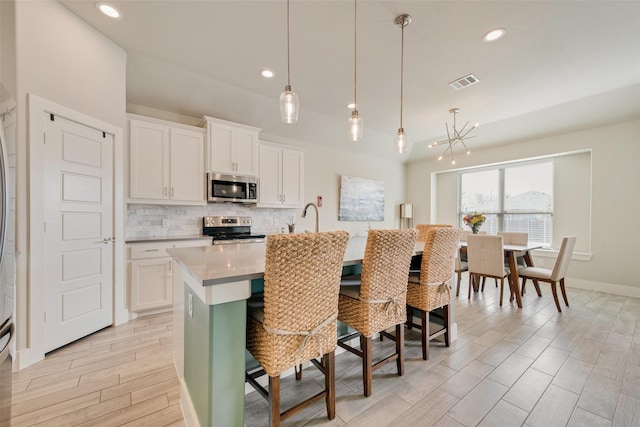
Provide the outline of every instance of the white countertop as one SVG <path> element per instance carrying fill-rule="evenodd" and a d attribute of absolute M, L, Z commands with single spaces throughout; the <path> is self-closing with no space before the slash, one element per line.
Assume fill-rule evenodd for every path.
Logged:
<path fill-rule="evenodd" d="M 185 236 L 172 236 L 134 237 L 129 237 L 124 240 L 126 244 L 136 243 L 157 242 L 173 241 L 192 240 L 207 240 L 211 241 L 213 237 L 202 235 L 189 235 Z"/>
<path fill-rule="evenodd" d="M 188 271 L 192 277 L 205 286 L 221 284 L 238 281 L 262 278 L 264 273 L 266 243 L 240 243 L 238 244 L 216 245 L 201 247 L 167 249 L 167 253 Z M 350 237 L 344 259 L 344 266 L 360 264 L 363 258 L 367 237 Z M 415 254 L 422 253 L 424 242 L 416 242 Z"/>

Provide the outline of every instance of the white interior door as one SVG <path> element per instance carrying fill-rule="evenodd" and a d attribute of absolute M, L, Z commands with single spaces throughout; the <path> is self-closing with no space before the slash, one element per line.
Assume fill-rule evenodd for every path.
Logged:
<path fill-rule="evenodd" d="M 112 218 L 113 190 L 113 136 L 83 125 L 55 116 L 52 121 L 47 113 L 44 140 L 45 167 L 44 172 L 44 231 L 42 243 L 45 248 L 44 276 L 45 300 L 45 353 L 112 324 L 113 302 L 113 225 Z"/>

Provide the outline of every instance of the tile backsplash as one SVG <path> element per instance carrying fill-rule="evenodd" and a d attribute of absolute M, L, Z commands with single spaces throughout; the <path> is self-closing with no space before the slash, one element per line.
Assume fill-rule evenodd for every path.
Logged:
<path fill-rule="evenodd" d="M 214 203 L 202 206 L 151 205 L 145 204 L 127 204 L 126 238 L 163 237 L 200 235 L 202 231 L 202 217 L 222 215 L 248 216 L 252 217 L 252 233 L 275 233 L 280 232 L 282 228 L 292 221 L 297 221 L 295 209 L 273 209 L 252 207 L 240 204 L 224 203 Z"/>

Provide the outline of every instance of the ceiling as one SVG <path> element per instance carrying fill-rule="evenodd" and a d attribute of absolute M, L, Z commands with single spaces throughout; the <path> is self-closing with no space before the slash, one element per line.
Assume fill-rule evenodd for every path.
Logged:
<path fill-rule="evenodd" d="M 427 150 L 428 143 L 446 138 L 445 122 L 451 124 L 450 108 L 459 107 L 458 129 L 467 121 L 481 123 L 468 141 L 471 151 L 484 146 L 529 140 L 547 135 L 640 118 L 640 1 L 358 1 L 357 82 L 359 111 L 365 123 L 364 139 L 356 144 L 348 140 L 346 121 L 351 112 L 345 105 L 353 100 L 354 32 L 353 0 L 291 1 L 291 84 L 300 97 L 301 113 L 297 124 L 287 125 L 280 122 L 278 98 L 286 83 L 286 1 L 205 0 L 111 1 L 125 16 L 120 20 L 111 20 L 98 12 L 93 1 L 63 0 L 60 2 L 127 52 L 127 102 L 194 117 L 205 114 L 262 128 L 264 134 L 383 156 L 395 156 L 402 162 L 437 156 L 441 150 Z M 393 22 L 397 15 L 409 13 L 413 22 L 405 28 L 403 125 L 410 142 L 410 153 L 401 157 L 394 153 L 394 138 L 400 123 L 400 58 L 401 30 Z M 451 89 L 449 82 L 472 73 L 480 82 L 460 90 Z M 498 26 L 506 29 L 506 36 L 492 44 L 481 41 L 484 33 Z M 268 81 L 258 74 L 263 67 L 275 70 L 276 77 Z"/>

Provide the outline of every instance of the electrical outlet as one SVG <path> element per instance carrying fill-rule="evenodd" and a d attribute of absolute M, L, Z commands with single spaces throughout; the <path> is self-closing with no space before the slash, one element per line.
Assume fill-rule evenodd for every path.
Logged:
<path fill-rule="evenodd" d="M 317 196 L 317 205 L 318 207 L 322 207 L 322 196 Z"/>
<path fill-rule="evenodd" d="M 188 313 L 190 317 L 193 317 L 193 296 L 190 292 L 188 296 Z"/>

